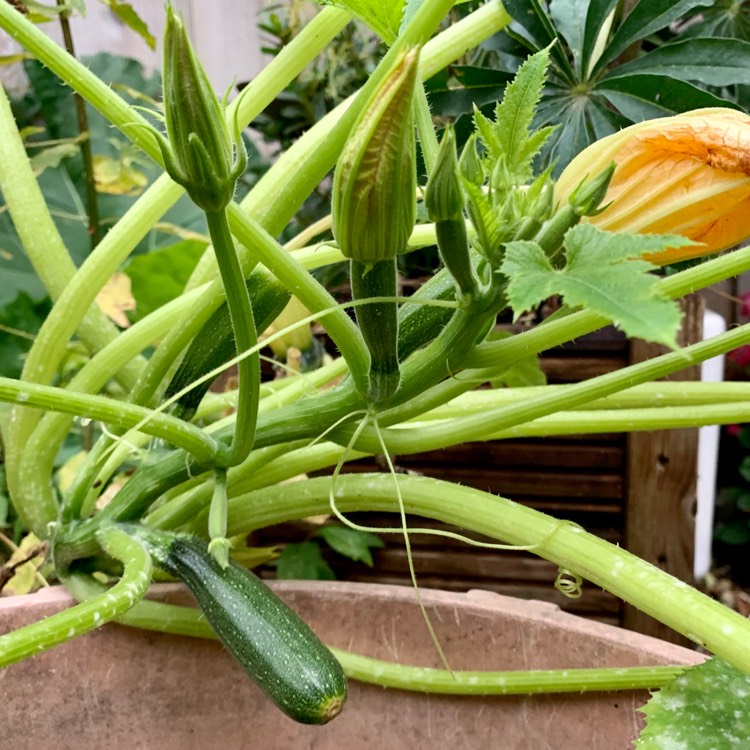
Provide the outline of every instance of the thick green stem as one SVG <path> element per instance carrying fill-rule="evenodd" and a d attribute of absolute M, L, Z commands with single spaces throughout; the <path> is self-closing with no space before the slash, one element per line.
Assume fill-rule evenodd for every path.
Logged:
<path fill-rule="evenodd" d="M 514 545 L 530 546 L 534 553 L 576 574 L 639 608 L 743 671 L 750 672 L 750 622 L 729 608 L 619 547 L 586 532 L 577 525 L 556 519 L 517 503 L 475 489 L 428 478 L 398 474 L 398 481 L 405 508 L 408 513 L 435 519 L 490 536 Z M 393 476 L 373 474 L 355 475 L 338 476 L 333 486 L 330 478 L 325 477 L 259 490 L 229 501 L 228 534 L 235 535 L 273 524 L 326 512 L 330 509 L 330 494 L 334 494 L 339 512 L 358 511 L 397 512 L 399 501 L 395 493 Z"/>
<path fill-rule="evenodd" d="M 339 649 L 331 648 L 349 678 L 389 688 L 437 694 L 477 696 L 570 693 L 646 689 L 652 690 L 667 684 L 685 671 L 685 667 L 642 667 L 540 670 L 486 671 L 454 670 L 450 672 L 440 669 L 408 666 L 371 658 Z"/>
<path fill-rule="evenodd" d="M 469 441 L 486 439 L 512 427 L 526 424 L 545 415 L 579 406 L 630 387 L 666 376 L 750 342 L 750 323 L 713 338 L 671 353 L 557 390 L 547 392 L 519 403 L 508 404 L 486 412 L 472 415 L 438 425 L 424 424 L 417 430 L 408 428 L 383 430 L 382 434 L 389 449 L 396 454 L 430 450 Z M 379 444 L 378 434 L 374 430 L 364 429 L 354 446 L 359 450 L 377 452 Z M 335 438 L 338 442 L 348 442 L 353 429 L 346 427 L 336 431 Z M 720 415 L 722 407 L 716 405 L 704 407 L 705 412 Z M 383 422 L 393 417 L 384 411 Z"/>
<path fill-rule="evenodd" d="M 225 213 L 207 213 L 207 220 L 226 295 L 237 353 L 241 354 L 255 347 L 257 343 L 257 332 L 247 289 Z M 221 452 L 220 461 L 225 466 L 236 465 L 246 458 L 253 446 L 257 418 L 260 389 L 260 354 L 256 351 L 238 362 L 239 391 L 234 436 L 229 447 Z"/>
<path fill-rule="evenodd" d="M 101 350 L 80 369 L 67 386 L 66 390 L 87 393 L 95 393 L 105 386 L 116 371 L 148 347 L 179 319 L 182 300 L 176 300 L 164 306 L 159 316 L 149 316 L 128 329 Z M 36 503 L 41 502 L 54 504 L 53 488 L 49 481 L 58 449 L 70 429 L 72 418 L 66 414 L 50 412 L 44 415 L 27 442 L 18 467 L 18 481 L 23 490 L 23 497 L 31 499 Z"/>
<path fill-rule="evenodd" d="M 627 667 L 623 668 L 491 671 L 445 670 L 410 666 L 376 659 L 336 648 L 330 647 L 349 678 L 384 687 L 435 694 L 470 695 L 521 695 L 526 694 L 651 689 L 662 687 L 684 672 L 685 667 Z M 120 624 L 153 631 L 206 639 L 217 639 L 199 609 L 147 600 L 143 600 L 116 620 Z M 87 576 L 78 574 L 66 580 L 69 590 L 80 601 L 100 594 L 104 587 Z"/>
<path fill-rule="evenodd" d="M 201 484 L 191 488 L 157 508 L 143 520 L 147 525 L 168 530 L 177 528 L 193 520 L 211 501 L 213 494 L 213 488 L 210 481 L 205 481 Z M 245 462 L 229 470 L 227 477 L 227 494 L 231 495 L 246 491 L 248 478 L 256 479 L 261 482 L 260 485 L 253 483 L 253 487 L 262 486 L 262 478 L 266 476 L 270 466 L 274 466 L 277 459 L 282 459 L 286 467 L 288 455 L 291 459 L 291 452 L 302 446 L 298 443 L 270 447 L 254 451 Z M 285 477 L 300 475 L 298 470 L 294 473 Z M 291 469 L 295 468 L 294 461 Z"/>
<path fill-rule="evenodd" d="M 326 329 L 348 363 L 353 376 L 361 379 L 364 385 L 369 358 L 363 341 L 357 328 L 343 309 L 339 309 L 335 300 L 312 276 L 265 231 L 261 225 L 235 205 L 229 205 L 228 212 L 232 232 L 246 247 L 252 247 L 257 257 L 303 304 L 311 313 L 324 312 Z"/>
<path fill-rule="evenodd" d="M 94 419 L 119 429 L 136 429 L 181 447 L 201 461 L 213 463 L 219 447 L 217 442 L 201 429 L 174 417 L 105 397 L 71 392 L 63 389 L 0 377 L 0 401 L 21 404 L 25 407 L 34 407 L 78 416 L 87 419 Z M 40 519 L 33 513 L 29 512 L 23 521 L 39 523 Z"/>
<path fill-rule="evenodd" d="M 125 613 L 143 597 L 151 581 L 152 565 L 150 556 L 143 546 L 118 529 L 110 527 L 100 531 L 99 540 L 105 551 L 124 565 L 122 578 L 110 589 L 105 590 L 85 602 L 33 624 L 19 629 L 0 637 L 0 667 L 4 667 L 69 640 L 76 636 L 97 628 Z"/>

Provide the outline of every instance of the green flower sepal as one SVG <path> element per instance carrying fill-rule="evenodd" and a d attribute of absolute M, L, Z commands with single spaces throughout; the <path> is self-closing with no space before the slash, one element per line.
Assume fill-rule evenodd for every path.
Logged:
<path fill-rule="evenodd" d="M 193 201 L 205 211 L 216 212 L 223 210 L 233 198 L 236 182 L 247 166 L 247 155 L 236 121 L 232 138 L 223 112 L 226 99 L 220 104 L 195 53 L 181 19 L 168 3 L 164 47 L 163 93 L 168 140 L 161 134 L 154 131 L 161 150 L 166 171 L 174 181 L 184 187 Z"/>

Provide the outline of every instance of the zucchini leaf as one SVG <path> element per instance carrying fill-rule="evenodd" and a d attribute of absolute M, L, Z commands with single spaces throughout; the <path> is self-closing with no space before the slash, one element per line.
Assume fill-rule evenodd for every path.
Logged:
<path fill-rule="evenodd" d="M 571 308 L 580 306 L 607 317 L 630 337 L 637 337 L 674 348 L 681 315 L 677 304 L 657 291 L 658 278 L 649 272 L 655 267 L 639 255 L 692 243 L 682 237 L 663 235 L 630 235 L 605 232 L 585 223 L 567 231 L 565 238 L 565 264 L 560 268 L 554 267 L 539 245 L 530 241 L 508 242 L 501 270 L 509 279 L 507 294 L 516 318 L 557 293 Z"/>
<path fill-rule="evenodd" d="M 746 748 L 750 739 L 750 676 L 714 657 L 700 665 L 690 668 L 656 693 L 641 710 L 647 718 L 647 725 L 634 745 L 637 750 L 665 750 L 679 748 L 694 750 L 724 750 Z"/>

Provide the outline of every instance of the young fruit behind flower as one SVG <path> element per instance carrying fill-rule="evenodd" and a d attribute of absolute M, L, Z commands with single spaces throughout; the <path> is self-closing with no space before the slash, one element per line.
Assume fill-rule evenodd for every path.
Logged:
<path fill-rule="evenodd" d="M 556 185 L 556 199 L 565 202 L 585 174 L 596 174 L 613 161 L 618 165 L 603 202 L 606 208 L 598 215 L 585 219 L 603 230 L 661 234 L 678 234 L 702 244 L 671 249 L 646 256 L 650 262 L 663 265 L 721 251 L 738 244 L 750 237 L 750 116 L 735 110 L 723 108 L 708 108 L 639 123 L 594 143 L 583 151 L 566 167 Z"/>

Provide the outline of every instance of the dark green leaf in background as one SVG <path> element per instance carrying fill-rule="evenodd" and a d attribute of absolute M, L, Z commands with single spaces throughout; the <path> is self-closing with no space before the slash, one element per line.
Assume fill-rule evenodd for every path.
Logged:
<path fill-rule="evenodd" d="M 319 580 L 335 580 L 335 574 L 323 557 L 319 543 L 312 541 L 305 541 L 300 543 L 290 543 L 286 545 L 280 557 L 271 564 L 276 567 L 278 579 Z"/>
<path fill-rule="evenodd" d="M 333 550 L 351 560 L 365 563 L 369 568 L 373 566 L 371 549 L 384 547 L 384 543 L 380 538 L 373 534 L 344 526 L 334 525 L 324 525 L 316 532 L 315 536 L 323 538 Z"/>
<path fill-rule="evenodd" d="M 512 80 L 513 75 L 505 71 L 475 66 L 458 66 L 451 66 L 429 80 L 427 88 L 431 107 L 443 117 L 457 118 L 466 113 L 472 111 L 474 106 L 481 107 L 488 103 L 494 103 L 501 100 L 507 84 Z"/>
<path fill-rule="evenodd" d="M 36 302 L 27 294 L 22 292 L 13 300 L 0 307 L 0 376 L 15 378 L 20 377 L 24 362 L 23 358 L 33 342 L 33 338 L 38 331 L 49 310 L 48 301 Z"/>
<path fill-rule="evenodd" d="M 696 8 L 705 7 L 706 0 L 641 0 L 625 18 L 614 33 L 605 51 L 595 66 L 595 71 L 600 70 L 608 64 L 613 62 L 631 46 L 652 34 L 665 28 Z"/>
<path fill-rule="evenodd" d="M 135 319 L 139 320 L 181 294 L 188 279 L 206 248 L 206 243 L 196 240 L 184 240 L 146 254 L 134 257 L 125 268 L 125 272 L 131 280 L 132 285 L 131 290 L 136 303 Z"/>
<path fill-rule="evenodd" d="M 664 75 L 634 73 L 629 75 L 603 79 L 596 89 L 626 117 L 634 122 L 681 113 L 693 108 L 737 106 L 687 82 Z"/>
<path fill-rule="evenodd" d="M 696 81 L 707 85 L 719 87 L 735 84 L 750 84 L 750 43 L 742 40 L 719 39 L 691 39 L 675 42 L 656 49 L 643 56 L 615 68 L 608 77 L 619 77 L 636 73 L 660 74 L 685 80 Z"/>
<path fill-rule="evenodd" d="M 581 80 L 588 78 L 600 55 L 606 47 L 606 42 L 612 23 L 612 14 L 616 12 L 618 4 L 617 0 L 590 0 L 585 22 L 585 27 L 579 75 Z"/>

